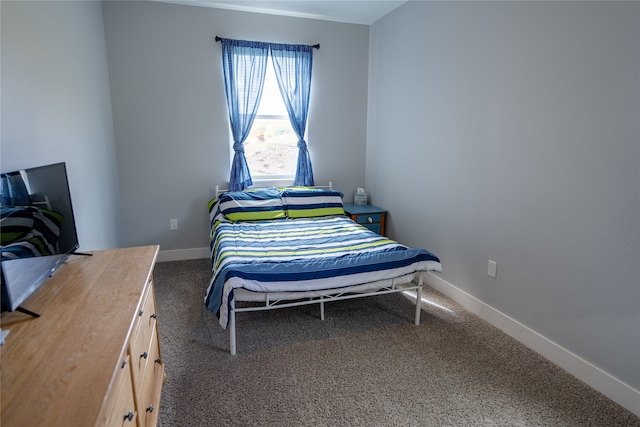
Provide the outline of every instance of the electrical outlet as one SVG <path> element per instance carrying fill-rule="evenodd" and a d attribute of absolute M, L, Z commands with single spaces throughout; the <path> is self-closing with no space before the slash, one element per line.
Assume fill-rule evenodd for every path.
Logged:
<path fill-rule="evenodd" d="M 176 219 L 170 219 L 170 230 L 177 230 L 178 228 L 178 220 Z"/>
<path fill-rule="evenodd" d="M 487 272 L 488 276 L 493 278 L 495 279 L 497 275 L 497 262 L 490 260 L 488 262 L 488 268 Z"/>

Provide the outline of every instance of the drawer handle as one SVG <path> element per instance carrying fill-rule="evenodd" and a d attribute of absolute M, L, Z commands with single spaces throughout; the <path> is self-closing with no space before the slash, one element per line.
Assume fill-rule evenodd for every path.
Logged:
<path fill-rule="evenodd" d="M 125 359 L 122 363 L 121 368 L 125 368 L 125 367 L 127 363 Z"/>
<path fill-rule="evenodd" d="M 157 364 L 162 364 L 162 360 L 159 358 L 157 358 L 154 362 Z"/>
<path fill-rule="evenodd" d="M 151 413 L 155 410 L 154 409 L 153 405 L 151 405 L 145 409 L 147 410 L 146 411 Z"/>
<path fill-rule="evenodd" d="M 129 414 L 125 414 L 123 420 L 123 421 L 125 420 L 132 421 L 134 417 L 135 414 L 131 411 L 127 413 Z"/>
<path fill-rule="evenodd" d="M 371 217 L 368 217 L 368 221 L 369 223 L 373 223 L 373 221 Z"/>
<path fill-rule="evenodd" d="M 138 315 L 141 316 L 143 315 L 143 310 L 140 310 Z"/>
<path fill-rule="evenodd" d="M 155 313 L 154 313 L 150 315 L 150 318 L 155 319 L 157 318 L 157 314 Z"/>
<path fill-rule="evenodd" d="M 148 354 L 149 353 L 145 352 L 141 354 L 140 357 L 140 358 L 144 358 L 146 359 L 148 358 Z"/>

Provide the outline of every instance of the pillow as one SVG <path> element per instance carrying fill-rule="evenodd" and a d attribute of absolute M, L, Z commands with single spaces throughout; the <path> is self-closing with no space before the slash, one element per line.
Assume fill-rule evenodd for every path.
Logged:
<path fill-rule="evenodd" d="M 266 188 L 257 190 L 223 193 L 219 198 L 219 208 L 221 213 L 230 221 L 250 221 L 279 219 L 286 218 L 279 192 L 276 188 Z"/>
<path fill-rule="evenodd" d="M 210 221 L 210 225 L 212 235 L 214 230 L 220 223 L 230 222 L 222 213 L 220 210 L 220 203 L 218 199 L 213 199 L 209 201 L 208 206 Z"/>
<path fill-rule="evenodd" d="M 343 193 L 333 190 L 288 188 L 282 191 L 282 199 L 287 216 L 291 218 L 298 218 L 334 215 L 344 215 L 345 213 L 343 206 Z"/>

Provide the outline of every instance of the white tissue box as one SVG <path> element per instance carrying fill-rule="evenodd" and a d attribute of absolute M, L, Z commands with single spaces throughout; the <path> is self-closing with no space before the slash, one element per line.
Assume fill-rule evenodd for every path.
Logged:
<path fill-rule="evenodd" d="M 357 205 L 366 205 L 367 203 L 367 194 L 365 193 L 355 193 L 354 196 L 354 204 Z"/>

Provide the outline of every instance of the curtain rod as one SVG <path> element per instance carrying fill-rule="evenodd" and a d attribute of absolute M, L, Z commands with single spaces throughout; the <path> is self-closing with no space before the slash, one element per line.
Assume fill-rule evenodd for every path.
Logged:
<path fill-rule="evenodd" d="M 219 42 L 223 39 L 218 36 L 215 36 L 215 41 L 217 42 Z M 312 46 L 314 48 L 319 50 L 320 48 L 320 44 L 316 44 Z"/>

